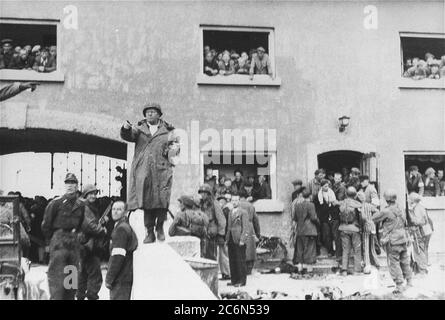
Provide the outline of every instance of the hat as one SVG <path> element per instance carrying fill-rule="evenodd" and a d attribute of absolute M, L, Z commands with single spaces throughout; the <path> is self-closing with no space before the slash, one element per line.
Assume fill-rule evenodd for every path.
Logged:
<path fill-rule="evenodd" d="M 10 43 L 14 42 L 11 40 L 13 39 L 6 38 L 1 40 L 1 44 Z"/>
<path fill-rule="evenodd" d="M 192 208 L 195 204 L 195 202 L 191 196 L 182 195 L 178 200 L 180 202 L 185 206 L 189 208 Z"/>
<path fill-rule="evenodd" d="M 292 181 L 292 184 L 295 185 L 303 185 L 303 184 L 302 180 L 298 179 L 296 179 Z"/>
<path fill-rule="evenodd" d="M 212 194 L 212 190 L 210 185 L 208 184 L 204 184 L 200 186 L 198 190 L 198 193 L 205 192 L 206 192 L 210 195 Z"/>
<path fill-rule="evenodd" d="M 265 52 L 265 49 L 264 48 L 260 46 L 260 47 L 257 48 L 257 51 L 260 51 Z"/>
<path fill-rule="evenodd" d="M 226 199 L 225 195 L 222 195 L 222 194 L 218 196 L 216 200 L 218 200 L 218 201 L 222 199 L 225 199 L 226 201 Z"/>
<path fill-rule="evenodd" d="M 35 45 L 32 49 L 31 51 L 32 53 L 40 51 L 41 47 L 40 45 Z"/>
<path fill-rule="evenodd" d="M 233 53 L 229 56 L 234 59 L 237 59 L 241 56 L 237 53 Z"/>
<path fill-rule="evenodd" d="M 88 194 L 93 192 L 97 192 L 99 190 L 94 186 L 96 185 L 91 184 L 87 184 L 83 189 L 83 193 L 82 195 L 84 199 Z"/>
<path fill-rule="evenodd" d="M 145 116 L 146 111 L 150 109 L 154 109 L 158 112 L 160 116 L 162 116 L 162 112 L 161 107 L 158 103 L 148 103 L 144 106 L 143 111 L 143 115 Z"/>
<path fill-rule="evenodd" d="M 65 178 L 64 181 L 65 183 L 69 182 L 73 182 L 77 184 L 78 182 L 78 180 L 76 176 L 72 173 L 67 173 Z"/>

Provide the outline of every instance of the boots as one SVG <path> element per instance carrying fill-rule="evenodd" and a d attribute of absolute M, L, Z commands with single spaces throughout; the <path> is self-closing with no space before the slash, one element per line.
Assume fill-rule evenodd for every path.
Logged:
<path fill-rule="evenodd" d="M 146 244 L 155 242 L 156 240 L 155 234 L 154 232 L 154 228 L 152 227 L 147 227 L 146 230 L 147 230 L 147 234 L 143 242 L 144 243 Z"/>
<path fill-rule="evenodd" d="M 144 243 L 146 244 L 155 242 L 156 240 L 155 234 L 154 232 L 155 220 L 155 216 L 152 214 L 148 214 L 150 215 L 146 215 L 147 220 L 144 222 L 146 222 L 146 226 L 147 234 L 143 242 Z"/>
<path fill-rule="evenodd" d="M 156 237 L 158 241 L 164 241 L 165 239 L 164 229 L 163 226 L 164 220 L 160 217 L 157 218 L 156 227 Z"/>

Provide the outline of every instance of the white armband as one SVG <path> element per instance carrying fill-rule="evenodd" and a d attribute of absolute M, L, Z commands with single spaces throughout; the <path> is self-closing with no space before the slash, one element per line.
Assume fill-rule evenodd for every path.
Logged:
<path fill-rule="evenodd" d="M 111 254 L 111 256 L 117 255 L 121 255 L 125 256 L 126 254 L 126 250 L 122 248 L 113 248 Z"/>

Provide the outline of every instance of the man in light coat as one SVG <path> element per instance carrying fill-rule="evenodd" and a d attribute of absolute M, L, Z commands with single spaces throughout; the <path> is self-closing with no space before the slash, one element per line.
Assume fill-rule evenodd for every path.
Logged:
<path fill-rule="evenodd" d="M 164 241 L 165 237 L 163 228 L 163 224 L 166 219 L 167 212 L 169 207 L 173 175 L 174 158 L 179 154 L 179 139 L 174 133 L 174 127 L 161 118 L 163 113 L 159 104 L 155 103 L 150 103 L 144 106 L 143 113 L 145 119 L 139 121 L 137 125 L 133 125 L 128 122 L 124 123 L 120 132 L 122 139 L 135 143 L 135 152 L 131 168 L 128 198 L 128 210 L 131 211 L 138 209 L 144 209 L 144 222 L 147 232 L 144 243 L 151 243 L 157 240 Z M 156 237 L 154 230 L 156 228 Z"/>

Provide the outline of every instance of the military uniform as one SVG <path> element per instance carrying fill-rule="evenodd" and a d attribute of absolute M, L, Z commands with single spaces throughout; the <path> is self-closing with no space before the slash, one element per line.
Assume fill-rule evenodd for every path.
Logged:
<path fill-rule="evenodd" d="M 361 247 L 360 222 L 359 209 L 361 209 L 361 203 L 351 198 L 347 198 L 340 203 L 340 221 L 341 223 L 339 227 L 342 244 L 342 271 L 347 271 L 350 251 L 353 251 L 354 257 L 354 272 L 361 272 Z"/>
<path fill-rule="evenodd" d="M 110 300 L 130 300 L 133 281 L 133 253 L 136 249 L 138 243 L 136 235 L 125 217 L 117 222 L 112 233 L 110 247 L 111 251 L 105 283 L 106 283 L 106 287 L 110 289 Z"/>
<path fill-rule="evenodd" d="M 406 219 L 404 212 L 396 205 L 389 205 L 379 212 L 375 214 L 372 218 L 375 223 L 383 222 L 383 227 L 381 241 L 387 251 L 388 264 L 391 276 L 398 287 L 402 286 L 405 278 L 409 284 L 412 278 L 412 271 L 410 265 L 410 256 L 408 252 L 409 239 L 407 237 L 405 229 Z"/>
<path fill-rule="evenodd" d="M 86 235 L 85 239 L 82 244 L 81 251 L 81 257 L 79 279 L 79 284 L 77 294 L 77 300 L 82 300 L 86 298 L 89 300 L 96 300 L 99 298 L 98 294 L 102 285 L 103 280 L 102 277 L 100 263 L 100 259 L 98 253 L 97 242 L 98 236 Z M 105 236 L 105 229 L 100 226 L 98 219 L 98 211 L 94 205 L 87 202 L 86 201 L 85 216 L 89 218 L 83 222 L 90 221 L 90 228 L 96 231 L 94 233 Z"/>
<path fill-rule="evenodd" d="M 78 238 L 78 232 L 80 229 L 84 218 L 85 204 L 74 195 L 66 195 L 51 201 L 46 208 L 42 224 L 42 231 L 50 245 L 50 259 L 48 269 L 48 281 L 51 300 L 74 300 L 77 284 L 73 284 L 73 288 L 65 288 L 64 281 L 67 276 L 64 269 L 68 266 L 74 266 L 78 272 L 79 268 L 80 248 Z"/>

